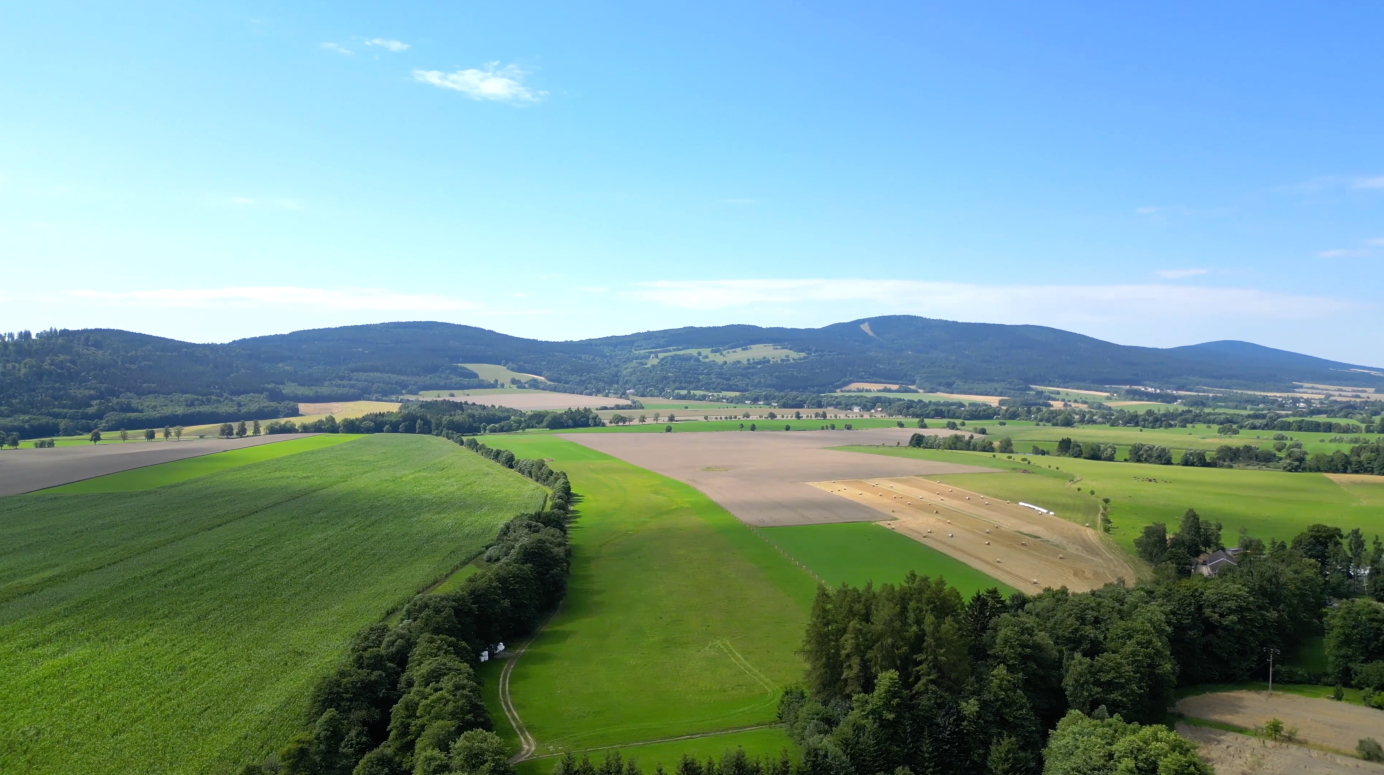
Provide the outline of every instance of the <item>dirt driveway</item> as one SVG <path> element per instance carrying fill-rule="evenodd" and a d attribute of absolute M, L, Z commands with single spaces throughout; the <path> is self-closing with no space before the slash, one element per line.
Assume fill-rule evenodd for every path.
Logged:
<path fill-rule="evenodd" d="M 823 480 L 938 474 L 989 472 L 993 469 L 915 459 L 837 451 L 827 448 L 846 445 L 906 444 L 914 429 L 887 428 L 849 431 L 635 433 L 562 433 L 561 437 L 688 484 L 703 492 L 743 521 L 759 527 L 882 520 L 880 513 L 866 505 L 837 497 L 808 483 Z"/>
<path fill-rule="evenodd" d="M 841 498 L 869 507 L 889 521 L 880 524 L 925 543 L 1017 589 L 1035 590 L 1065 586 L 1072 591 L 1090 591 L 1123 578 L 1132 584 L 1138 576 L 1123 554 L 1093 529 L 975 492 L 917 477 L 903 478 L 817 482 L 813 485 Z"/>
<path fill-rule="evenodd" d="M 142 442 L 58 447 L 47 449 L 20 449 L 0 452 L 0 497 L 38 490 L 118 472 L 220 452 L 301 438 L 316 434 L 282 434 L 229 440 L 213 439 L 202 440 Z"/>
<path fill-rule="evenodd" d="M 1384 711 L 1336 701 L 1275 693 L 1272 698 L 1267 698 L 1263 692 L 1233 691 L 1204 694 L 1186 698 L 1177 703 L 1176 709 L 1189 717 L 1225 723 L 1248 729 L 1262 726 L 1269 718 L 1279 718 L 1287 728 L 1296 728 L 1300 740 L 1340 751 L 1353 751 L 1359 740 L 1370 736 L 1384 743 Z"/>

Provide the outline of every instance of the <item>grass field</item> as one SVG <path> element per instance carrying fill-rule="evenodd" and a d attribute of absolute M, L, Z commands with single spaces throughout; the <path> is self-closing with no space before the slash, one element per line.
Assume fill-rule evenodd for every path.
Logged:
<path fill-rule="evenodd" d="M 756 412 L 752 412 L 752 419 L 718 420 L 680 420 L 671 424 L 673 433 L 692 432 L 741 431 L 740 426 L 744 424 L 744 432 L 749 433 L 751 423 L 757 426 L 756 432 L 783 432 L 788 425 L 791 430 L 820 430 L 830 423 L 836 424 L 844 443 L 849 443 L 849 432 L 844 430 L 844 424 L 850 424 L 856 429 L 887 427 L 896 427 L 900 420 L 867 417 L 824 420 L 780 418 L 775 420 L 761 419 Z M 666 433 L 666 413 L 661 413 L 665 419 L 656 422 L 652 421 L 652 410 L 624 410 L 621 414 L 630 415 L 646 414 L 650 422 L 618 426 L 569 429 L 556 432 L 565 433 Z"/>
<path fill-rule="evenodd" d="M 468 363 L 460 365 L 477 373 L 480 379 L 489 380 L 497 380 L 504 384 L 509 384 L 511 379 L 517 379 L 521 381 L 527 381 L 534 378 L 542 382 L 547 382 L 541 376 L 516 372 L 500 365 Z"/>
<path fill-rule="evenodd" d="M 666 772 L 674 772 L 684 753 L 704 763 L 708 758 L 719 760 L 725 752 L 740 748 L 752 759 L 767 757 L 777 759 L 785 749 L 793 759 L 797 759 L 799 748 L 780 727 L 770 727 L 687 739 L 633 746 L 623 746 L 615 749 L 625 761 L 633 759 L 645 773 L 652 773 L 660 764 Z M 549 756 L 527 760 L 516 766 L 519 775 L 550 775 L 559 757 Z M 612 749 L 596 749 L 585 753 L 598 767 Z"/>
<path fill-rule="evenodd" d="M 867 583 L 899 583 L 910 570 L 924 576 L 943 577 L 965 597 L 994 586 L 1007 595 L 1014 590 L 964 563 L 910 538 L 873 523 L 864 522 L 761 528 L 761 535 L 810 569 L 827 584 L 834 587 L 844 583 L 859 587 Z"/>
<path fill-rule="evenodd" d="M 362 437 L 342 434 L 324 434 L 223 452 L 135 469 L 76 482 L 49 489 L 43 492 L 63 494 L 135 492 L 161 487 L 254 463 L 283 457 L 301 452 L 325 448 Z"/>
<path fill-rule="evenodd" d="M 475 553 L 510 515 L 540 506 L 545 492 L 532 483 L 442 439 L 408 435 L 374 435 L 353 442 L 251 464 L 148 491 L 98 494 L 31 494 L 0 499 L 0 690 L 6 709 L 0 716 L 0 770 L 26 773 L 227 772 L 281 744 L 300 728 L 310 686 L 341 659 L 351 635 Z"/>
<path fill-rule="evenodd" d="M 693 488 L 565 440 L 530 434 L 487 438 L 486 443 L 511 450 L 520 457 L 551 458 L 551 466 L 566 471 L 581 499 L 572 532 L 573 564 L 568 594 L 560 611 L 525 654 L 511 678 L 513 703 L 538 744 L 537 754 L 633 743 L 773 722 L 780 688 L 801 679 L 803 664 L 797 654 L 817 582 L 744 525 Z"/>
<path fill-rule="evenodd" d="M 1111 497 L 1112 537 L 1131 554 L 1134 540 L 1145 525 L 1159 520 L 1174 530 L 1186 508 L 1195 508 L 1204 519 L 1219 520 L 1224 524 L 1223 541 L 1234 546 L 1241 526 L 1260 539 L 1290 540 L 1312 523 L 1326 523 L 1347 530 L 1360 527 L 1368 538 L 1384 532 L 1384 505 L 1374 498 L 1373 483 L 1342 485 L 1322 474 L 1207 468 L 1191 468 L 1056 458 L 1029 458 L 1031 463 L 983 453 L 934 451 L 903 448 L 858 447 L 857 451 L 916 457 L 1012 469 L 1000 474 L 952 474 L 935 478 L 1008 500 L 1028 500 L 1055 510 L 1065 518 L 1087 521 L 1086 515 L 1094 515 L 1098 498 Z M 1028 469 L 1034 473 L 1017 474 L 1016 469 Z"/>

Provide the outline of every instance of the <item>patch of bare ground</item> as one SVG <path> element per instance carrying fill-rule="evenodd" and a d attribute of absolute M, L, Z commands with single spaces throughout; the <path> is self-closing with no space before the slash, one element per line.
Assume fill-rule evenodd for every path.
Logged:
<path fill-rule="evenodd" d="M 1200 756 L 1213 766 L 1218 775 L 1283 775 L 1302 773 L 1319 773 L 1323 775 L 1355 775 L 1384 774 L 1384 765 L 1292 744 L 1271 741 L 1227 731 L 1178 723 L 1177 731 L 1198 745 Z"/>
<path fill-rule="evenodd" d="M 1177 703 L 1176 710 L 1189 717 L 1227 724 L 1247 729 L 1261 727 L 1269 718 L 1278 718 L 1286 728 L 1297 730 L 1297 740 L 1337 751 L 1352 752 L 1360 740 L 1369 737 L 1377 739 L 1384 737 L 1384 712 L 1362 706 L 1325 699 L 1303 697 L 1278 693 L 1269 698 L 1264 692 L 1240 691 L 1208 693 L 1185 698 Z"/>
<path fill-rule="evenodd" d="M 983 473 L 993 469 L 924 460 L 831 450 L 833 446 L 907 443 L 911 429 L 884 428 L 848 431 L 649 433 L 595 433 L 563 434 L 563 438 L 693 486 L 748 524 L 763 527 L 844 522 L 879 522 L 880 515 L 866 504 L 840 499 L 808 483 L 821 480 L 956 473 Z"/>
<path fill-rule="evenodd" d="M 1057 517 L 959 488 L 916 477 L 815 482 L 814 486 L 850 501 L 870 507 L 889 519 L 881 525 L 924 543 L 1018 589 L 1067 588 L 1074 591 L 1088 591 L 1122 579 L 1132 584 L 1138 575 L 1122 553 L 1095 530 Z"/>

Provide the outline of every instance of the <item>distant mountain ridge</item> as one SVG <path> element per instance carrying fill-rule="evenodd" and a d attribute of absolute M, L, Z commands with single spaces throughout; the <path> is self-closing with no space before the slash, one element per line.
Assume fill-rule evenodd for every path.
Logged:
<path fill-rule="evenodd" d="M 459 364 L 492 363 L 543 377 L 561 389 L 598 393 L 661 394 L 669 390 L 828 392 L 855 381 L 902 383 L 945 392 L 1015 393 L 1035 384 L 1072 386 L 1139 385 L 1171 389 L 1220 388 L 1283 391 L 1302 381 L 1359 388 L 1384 387 L 1384 369 L 1333 361 L 1237 341 L 1221 341 L 1164 349 L 1120 345 L 1050 327 L 956 322 L 909 316 L 882 316 L 805 329 L 740 325 L 668 329 L 577 341 L 553 342 L 512 336 L 474 326 L 422 321 L 325 328 L 242 339 L 224 344 L 197 344 L 113 329 L 24 333 L 0 338 L 0 428 L 16 425 L 4 418 L 24 417 L 93 422 L 111 414 L 148 415 L 153 400 L 164 418 L 178 416 L 180 406 L 211 414 L 218 402 L 265 413 L 280 411 L 278 402 L 340 400 L 478 385 L 477 375 Z M 752 345 L 771 345 L 797 353 L 791 360 L 736 359 L 725 354 Z"/>

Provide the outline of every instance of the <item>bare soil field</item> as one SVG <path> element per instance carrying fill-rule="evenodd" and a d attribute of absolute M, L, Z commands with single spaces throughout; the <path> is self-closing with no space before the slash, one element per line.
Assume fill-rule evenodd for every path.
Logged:
<path fill-rule="evenodd" d="M 231 450 L 296 439 L 316 434 L 284 434 L 226 440 L 216 439 L 167 442 L 116 444 L 13 450 L 0 453 L 0 496 L 15 495 L 128 470 Z"/>
<path fill-rule="evenodd" d="M 885 479 L 842 479 L 812 483 L 820 489 L 873 509 L 889 521 L 881 524 L 941 551 L 1017 589 L 1065 588 L 1075 591 L 1090 591 L 1123 578 L 1132 584 L 1138 575 L 1123 553 L 1093 528 L 974 492 L 915 477 Z"/>
<path fill-rule="evenodd" d="M 863 391 L 879 391 L 887 388 L 897 390 L 901 385 L 896 383 L 853 382 L 841 388 L 836 392 Z"/>
<path fill-rule="evenodd" d="M 819 480 L 959 473 L 984 473 L 991 469 L 947 463 L 844 452 L 828 449 L 835 446 L 906 443 L 914 429 L 887 428 L 850 431 L 653 433 L 606 433 L 562 434 L 563 438 L 693 486 L 748 524 L 762 527 L 845 522 L 880 522 L 880 513 L 867 505 L 839 498 L 808 483 Z"/>
<path fill-rule="evenodd" d="M 513 393 L 489 395 L 461 395 L 446 398 L 445 400 L 461 401 L 492 406 L 499 406 L 528 411 L 545 410 L 560 410 L 578 408 L 593 408 L 625 405 L 629 402 L 606 396 L 591 396 L 535 390 Z"/>
<path fill-rule="evenodd" d="M 1384 765 L 1286 743 L 1279 743 L 1222 730 L 1179 723 L 1175 730 L 1198 745 L 1200 755 L 1215 768 L 1217 775 L 1287 775 L 1291 773 L 1319 773 L 1323 775 L 1353 775 L 1384 774 Z"/>
<path fill-rule="evenodd" d="M 1270 718 L 1279 718 L 1286 728 L 1296 728 L 1298 740 L 1338 751 L 1353 751 L 1359 740 L 1367 737 L 1384 738 L 1384 711 L 1332 700 L 1281 694 L 1266 697 L 1264 693 L 1242 690 L 1204 694 L 1185 698 L 1177 703 L 1176 709 L 1187 716 L 1251 729 L 1261 726 Z"/>

